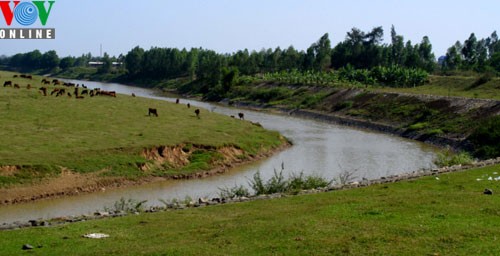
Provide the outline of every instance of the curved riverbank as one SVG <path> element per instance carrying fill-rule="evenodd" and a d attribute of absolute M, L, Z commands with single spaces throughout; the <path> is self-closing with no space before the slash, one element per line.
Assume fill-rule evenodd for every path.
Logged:
<path fill-rule="evenodd" d="M 66 169 L 62 171 L 60 177 L 54 178 L 46 179 L 38 183 L 27 186 L 15 186 L 7 188 L 0 188 L 0 205 L 7 205 L 32 202 L 39 200 L 80 195 L 90 193 L 98 192 L 110 189 L 123 188 L 140 185 L 148 183 L 182 179 L 199 179 L 226 173 L 233 168 L 269 157 L 293 145 L 283 138 L 281 146 L 268 150 L 264 150 L 255 155 L 248 156 L 240 149 L 232 147 L 226 147 L 220 150 L 225 152 L 222 160 L 213 163 L 209 170 L 200 170 L 187 174 L 180 174 L 161 176 L 148 176 L 135 179 L 128 179 L 121 177 L 103 177 L 98 173 L 82 174 L 76 173 Z M 140 168 L 151 170 L 158 162 L 158 152 L 156 148 L 156 155 L 148 157 L 152 159 L 156 158 L 156 162 L 151 163 L 150 167 L 143 166 Z M 175 154 L 171 154 L 167 157 L 176 157 Z M 184 161 L 188 161 L 186 156 Z M 152 152 L 154 150 L 147 150 Z"/>
<path fill-rule="evenodd" d="M 475 150 L 474 146 L 469 140 L 469 135 L 474 132 L 481 122 L 500 114 L 500 101 L 496 100 L 464 98 L 460 97 L 444 97 L 440 96 L 382 92 L 362 89 L 354 89 L 299 87 L 269 84 L 260 84 L 256 90 L 278 90 L 290 90 L 290 94 L 306 91 L 313 95 L 319 95 L 317 103 L 310 107 L 289 107 L 293 105 L 299 105 L 300 98 L 292 99 L 285 104 L 279 103 L 260 103 L 241 97 L 233 100 L 229 99 L 224 100 L 223 104 L 230 104 L 237 107 L 261 110 L 263 109 L 297 117 L 329 122 L 337 124 L 391 134 L 441 147 L 450 147 L 458 151 L 466 151 L 471 152 Z"/>

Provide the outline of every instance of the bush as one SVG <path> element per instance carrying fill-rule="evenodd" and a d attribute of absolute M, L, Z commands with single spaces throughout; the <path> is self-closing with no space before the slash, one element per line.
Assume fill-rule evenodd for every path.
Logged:
<path fill-rule="evenodd" d="M 278 172 L 275 170 L 273 176 L 268 181 L 264 181 L 261 176 L 259 172 L 255 173 L 252 180 L 251 179 L 249 183 L 252 188 L 255 192 L 255 195 L 267 194 L 282 193 L 296 193 L 301 190 L 307 190 L 317 188 L 325 187 L 329 186 L 332 182 L 318 176 L 305 176 L 302 172 L 299 174 L 293 174 L 286 180 L 283 175 L 283 170 Z"/>
<path fill-rule="evenodd" d="M 472 157 L 469 153 L 465 152 L 462 152 L 456 153 L 449 149 L 447 149 L 437 154 L 437 158 L 434 162 L 436 165 L 440 167 L 458 165 L 464 165 L 469 164 L 473 161 Z"/>
<path fill-rule="evenodd" d="M 247 188 L 246 188 L 241 185 L 237 186 L 235 186 L 231 188 L 226 188 L 228 187 L 223 188 L 219 188 L 220 191 L 219 196 L 222 198 L 229 198 L 242 197 L 246 197 L 250 196 L 250 194 Z"/>

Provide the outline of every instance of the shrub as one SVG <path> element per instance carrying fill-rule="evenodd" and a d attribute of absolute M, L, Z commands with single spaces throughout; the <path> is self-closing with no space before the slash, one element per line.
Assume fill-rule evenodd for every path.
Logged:
<path fill-rule="evenodd" d="M 123 212 L 132 213 L 140 212 L 144 211 L 144 205 L 147 201 L 148 200 L 140 201 L 136 201 L 132 199 L 125 200 L 123 197 L 120 200 L 115 202 L 113 207 L 111 208 L 105 208 L 105 211 Z"/>
<path fill-rule="evenodd" d="M 283 174 L 283 169 L 280 171 L 274 171 L 274 175 L 269 180 L 265 181 L 261 178 L 260 172 L 255 173 L 252 180 L 251 179 L 249 183 L 256 195 L 266 194 L 283 193 L 295 193 L 301 190 L 307 190 L 316 188 L 325 187 L 329 186 L 332 182 L 325 179 L 321 177 L 312 175 L 310 176 L 305 176 L 302 172 L 299 174 L 293 174 L 286 180 Z"/>
<path fill-rule="evenodd" d="M 437 154 L 437 158 L 434 162 L 436 165 L 440 167 L 458 165 L 464 165 L 469 164 L 473 161 L 472 157 L 469 153 L 465 152 L 462 152 L 456 153 L 449 149 L 447 149 Z"/>
<path fill-rule="evenodd" d="M 241 185 L 237 186 L 235 186 L 231 188 L 226 188 L 228 187 L 223 188 L 219 188 L 220 191 L 219 196 L 222 198 L 229 198 L 242 197 L 246 197 L 250 196 L 250 194 L 247 188 L 246 188 Z"/>

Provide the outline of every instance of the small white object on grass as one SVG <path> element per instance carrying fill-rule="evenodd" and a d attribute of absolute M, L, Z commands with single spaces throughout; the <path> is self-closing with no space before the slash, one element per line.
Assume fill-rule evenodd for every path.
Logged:
<path fill-rule="evenodd" d="M 109 235 L 108 234 L 98 233 L 92 233 L 84 235 L 83 236 L 83 237 L 88 238 L 96 239 L 100 239 L 109 237 Z"/>

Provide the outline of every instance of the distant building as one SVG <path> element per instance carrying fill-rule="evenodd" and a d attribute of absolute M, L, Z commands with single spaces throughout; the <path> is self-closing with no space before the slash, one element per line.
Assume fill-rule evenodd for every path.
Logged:
<path fill-rule="evenodd" d="M 100 66 L 104 64 L 104 62 L 98 61 L 91 61 L 87 63 L 89 64 L 88 65 L 92 67 L 96 67 Z M 123 62 L 112 62 L 112 66 L 115 67 L 122 66 L 123 64 Z"/>

